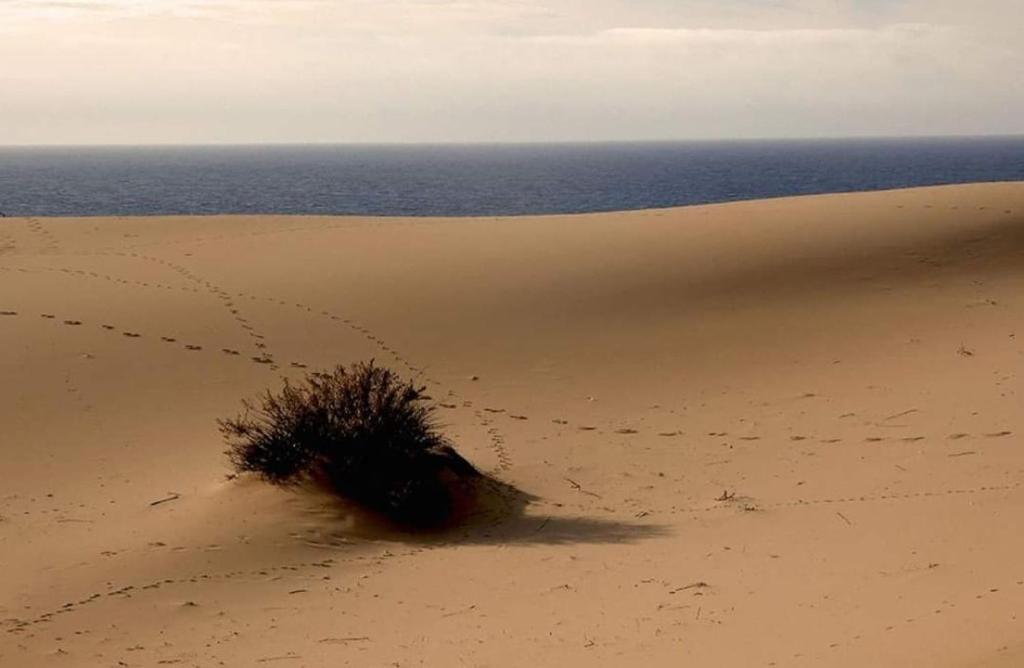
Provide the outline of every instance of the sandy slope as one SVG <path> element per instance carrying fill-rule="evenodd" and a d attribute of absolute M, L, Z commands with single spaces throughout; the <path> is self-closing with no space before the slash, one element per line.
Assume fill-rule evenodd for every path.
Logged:
<path fill-rule="evenodd" d="M 242 217 L 0 221 L 0 311 L 0 365 L 0 665 L 6 666 L 528 666 L 1017 666 L 1024 660 L 1024 531 L 1022 368 L 1024 353 L 1024 184 L 995 184 L 778 200 L 636 213 L 492 220 L 404 220 Z M 442 536 L 402 537 L 321 500 L 243 480 L 229 481 L 214 420 L 287 373 L 370 357 L 425 378 L 461 451 L 511 486 L 469 526 Z"/>

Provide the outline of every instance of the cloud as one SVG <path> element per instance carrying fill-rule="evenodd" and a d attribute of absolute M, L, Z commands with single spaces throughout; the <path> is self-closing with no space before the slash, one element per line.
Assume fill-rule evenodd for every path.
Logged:
<path fill-rule="evenodd" d="M 788 29 L 758 29 L 658 28 L 611 28 L 591 34 L 547 35 L 536 38 L 538 42 L 584 46 L 628 47 L 687 46 L 713 46 L 771 47 L 778 46 L 820 47 L 839 44 L 855 44 L 864 42 L 914 40 L 948 34 L 952 31 L 949 27 L 924 24 L 900 24 L 883 26 L 878 28 Z"/>
<path fill-rule="evenodd" d="M 82 2 L 0 0 L 0 62 L 19 64 L 0 69 L 0 142 L 151 141 L 391 141 L 600 139 L 861 134 L 1024 132 L 1024 48 L 1005 24 L 1018 5 L 1000 0 L 976 0 L 970 11 L 950 0 L 867 2 L 812 0 L 757 2 L 734 0 L 293 0 L 91 0 Z"/>

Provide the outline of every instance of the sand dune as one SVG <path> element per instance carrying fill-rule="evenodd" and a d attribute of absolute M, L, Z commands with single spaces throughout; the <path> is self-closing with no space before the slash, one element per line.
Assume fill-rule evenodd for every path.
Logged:
<path fill-rule="evenodd" d="M 0 465 L 4 477 L 0 515 L 0 665 L 7 666 L 449 666 L 1017 666 L 1022 662 L 1024 410 L 1024 184 L 984 184 L 596 215 L 458 220 L 265 217 L 102 219 L 6 219 L 0 222 Z M 459 450 L 503 483 L 467 526 L 439 535 L 403 535 L 316 496 L 277 490 L 247 479 L 230 479 L 214 419 L 235 413 L 241 399 L 311 369 L 372 357 L 426 383 Z"/>

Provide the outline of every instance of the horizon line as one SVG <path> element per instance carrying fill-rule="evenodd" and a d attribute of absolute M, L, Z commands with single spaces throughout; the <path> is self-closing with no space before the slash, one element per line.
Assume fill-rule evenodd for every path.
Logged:
<path fill-rule="evenodd" d="M 667 138 L 657 139 L 603 139 L 499 140 L 364 141 L 282 141 L 206 142 L 92 143 L 22 143 L 0 144 L 0 149 L 141 148 L 203 148 L 284 147 L 432 147 L 483 146 L 538 146 L 660 144 L 760 143 L 779 142 L 912 140 L 995 139 L 1024 139 L 1024 132 L 1014 133 L 942 134 L 899 135 L 895 134 L 835 135 L 760 137 Z"/>

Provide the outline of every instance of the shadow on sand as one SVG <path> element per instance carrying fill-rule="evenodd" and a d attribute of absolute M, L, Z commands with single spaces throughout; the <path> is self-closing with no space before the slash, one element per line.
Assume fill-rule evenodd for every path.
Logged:
<path fill-rule="evenodd" d="M 427 545 L 541 544 L 546 545 L 573 544 L 626 544 L 667 535 L 665 526 L 598 518 L 527 513 L 529 507 L 539 502 L 539 498 L 495 478 L 482 474 L 454 486 L 455 509 L 448 521 L 441 525 L 428 528 L 402 526 L 334 497 L 317 494 L 317 500 L 323 502 L 316 508 L 307 510 L 318 516 L 325 532 L 320 539 L 338 545 L 357 539 Z"/>

